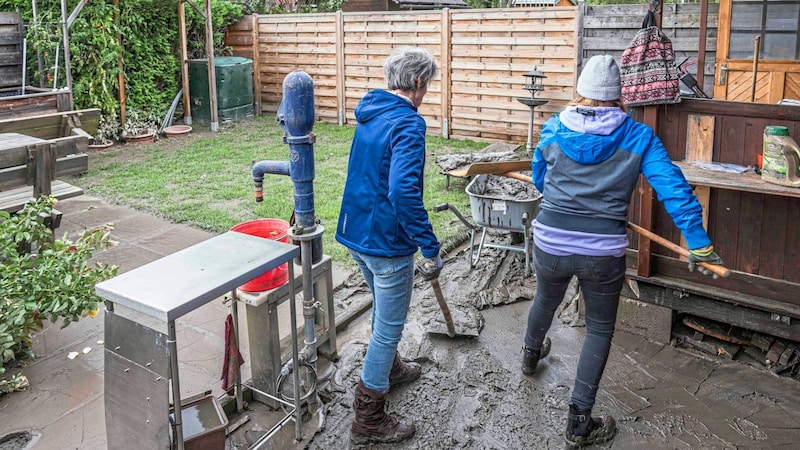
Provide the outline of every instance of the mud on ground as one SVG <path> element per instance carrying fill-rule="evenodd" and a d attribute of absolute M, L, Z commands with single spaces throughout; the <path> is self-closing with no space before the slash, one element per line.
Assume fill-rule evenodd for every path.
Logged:
<path fill-rule="evenodd" d="M 475 268 L 470 267 L 465 245 L 448 255 L 439 281 L 454 317 L 467 317 L 483 326 L 478 338 L 454 338 L 425 332 L 430 323 L 441 321 L 441 315 L 429 283 L 417 278 L 408 320 L 399 350 L 402 355 L 423 365 L 423 375 L 417 382 L 389 391 L 388 412 L 415 422 L 418 432 L 404 443 L 370 446 L 375 449 L 524 449 L 565 448 L 562 435 L 584 329 L 577 315 L 577 293 L 572 287 L 549 333 L 554 346 L 533 377 L 525 377 L 520 370 L 522 339 L 535 286 L 535 275 L 524 278 L 524 253 L 485 248 Z M 800 437 L 800 386 L 795 380 L 778 378 L 765 371 L 757 371 L 741 363 L 719 359 L 685 349 L 649 342 L 645 338 L 617 332 L 593 414 L 615 416 L 619 431 L 615 439 L 601 448 L 792 448 Z M 314 432 L 315 425 L 306 431 L 306 441 L 300 445 L 312 449 L 350 449 L 349 436 L 353 413 L 351 405 L 369 337 L 369 313 L 340 333 L 342 345 L 339 361 L 330 367 L 319 390 L 325 416 L 324 424 Z M 337 301 L 369 301 L 369 294 L 364 285 L 339 291 Z M 490 230 L 490 239 L 510 244 L 508 233 Z"/>

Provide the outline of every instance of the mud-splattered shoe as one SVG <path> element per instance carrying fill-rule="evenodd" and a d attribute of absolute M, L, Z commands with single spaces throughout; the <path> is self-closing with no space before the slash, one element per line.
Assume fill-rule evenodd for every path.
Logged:
<path fill-rule="evenodd" d="M 417 363 L 409 361 L 403 361 L 398 353 L 396 353 L 390 373 L 389 378 L 390 387 L 395 387 L 415 381 L 421 377 L 421 365 Z"/>
<path fill-rule="evenodd" d="M 570 404 L 569 409 L 567 425 L 564 437 L 568 447 L 571 449 L 575 449 L 590 445 L 603 443 L 612 439 L 616 433 L 616 424 L 614 419 L 610 416 L 605 417 L 605 419 L 591 417 L 591 410 L 579 410 L 574 404 Z"/>
<path fill-rule="evenodd" d="M 354 445 L 366 445 L 372 443 L 395 443 L 400 442 L 414 435 L 416 430 L 415 425 L 411 422 L 401 421 L 385 412 L 386 395 L 367 388 L 360 379 L 354 395 L 353 409 L 355 413 L 355 417 L 351 427 L 350 441 Z"/>
<path fill-rule="evenodd" d="M 551 347 L 551 341 L 549 337 L 546 337 L 539 351 L 534 351 L 523 345 L 522 372 L 526 375 L 532 375 L 534 373 L 539 361 L 548 355 Z"/>

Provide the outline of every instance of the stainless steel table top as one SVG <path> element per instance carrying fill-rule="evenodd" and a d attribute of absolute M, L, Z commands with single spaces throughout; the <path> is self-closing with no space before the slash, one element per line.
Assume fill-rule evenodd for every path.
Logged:
<path fill-rule="evenodd" d="M 284 263 L 289 262 L 301 252 L 298 246 L 235 232 L 227 232 L 113 278 L 96 285 L 96 293 L 103 299 L 166 322 L 172 321 L 185 314 L 234 289 L 244 283 Z"/>

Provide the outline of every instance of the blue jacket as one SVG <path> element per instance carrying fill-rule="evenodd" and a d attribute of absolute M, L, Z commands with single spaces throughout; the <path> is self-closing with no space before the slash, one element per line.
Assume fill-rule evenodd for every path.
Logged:
<path fill-rule="evenodd" d="M 702 223 L 702 207 L 679 168 L 673 164 L 660 140 L 649 127 L 633 120 L 618 108 L 582 108 L 568 107 L 560 116 L 556 115 L 543 125 L 540 140 L 534 152 L 532 167 L 534 184 L 543 195 L 540 214 L 537 221 L 547 226 L 574 231 L 603 234 L 625 234 L 629 203 L 640 173 L 646 178 L 675 224 L 682 232 L 690 249 L 705 247 L 711 243 Z"/>
<path fill-rule="evenodd" d="M 349 248 L 368 255 L 385 257 L 413 255 L 419 248 L 426 259 L 439 254 L 440 246 L 434 233 L 423 203 L 423 177 L 425 162 L 426 123 L 413 105 L 403 98 L 384 90 L 372 90 L 365 95 L 354 110 L 358 122 L 350 153 L 347 179 L 344 190 L 336 236 L 337 241 Z"/>

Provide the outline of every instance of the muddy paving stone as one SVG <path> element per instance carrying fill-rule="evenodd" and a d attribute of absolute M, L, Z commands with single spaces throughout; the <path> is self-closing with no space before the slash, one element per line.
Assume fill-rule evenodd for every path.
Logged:
<path fill-rule="evenodd" d="M 541 361 L 537 373 L 528 378 L 519 369 L 522 339 L 535 286 L 535 275 L 525 278 L 523 253 L 494 250 L 483 253 L 477 266 L 471 269 L 464 246 L 448 254 L 440 280 L 450 310 L 471 306 L 485 320 L 478 338 L 454 338 L 428 333 L 426 320 L 442 320 L 430 284 L 417 278 L 408 322 L 398 351 L 423 365 L 423 376 L 415 383 L 390 390 L 387 410 L 398 417 L 414 421 L 418 432 L 406 442 L 362 447 L 376 449 L 565 449 L 563 436 L 565 417 L 585 329 L 568 309 L 557 314 L 549 335 L 554 342 L 550 355 Z M 659 344 L 625 332 L 617 332 L 593 413 L 615 416 L 619 430 L 615 440 L 595 448 L 742 448 L 782 447 L 800 438 L 800 430 L 794 417 L 779 416 L 781 409 L 800 406 L 797 380 L 777 378 L 772 374 L 754 369 L 751 377 L 741 376 L 752 369 L 741 363 L 710 358 L 690 350 Z M 335 375 L 320 385 L 326 416 L 322 429 L 306 431 L 313 434 L 300 446 L 312 449 L 353 448 L 349 442 L 353 392 L 358 381 L 369 336 L 370 313 L 366 313 L 341 333 L 340 360 L 334 364 Z M 355 284 L 347 288 L 362 300 L 370 295 Z M 573 286 L 566 297 L 576 295 Z"/>

